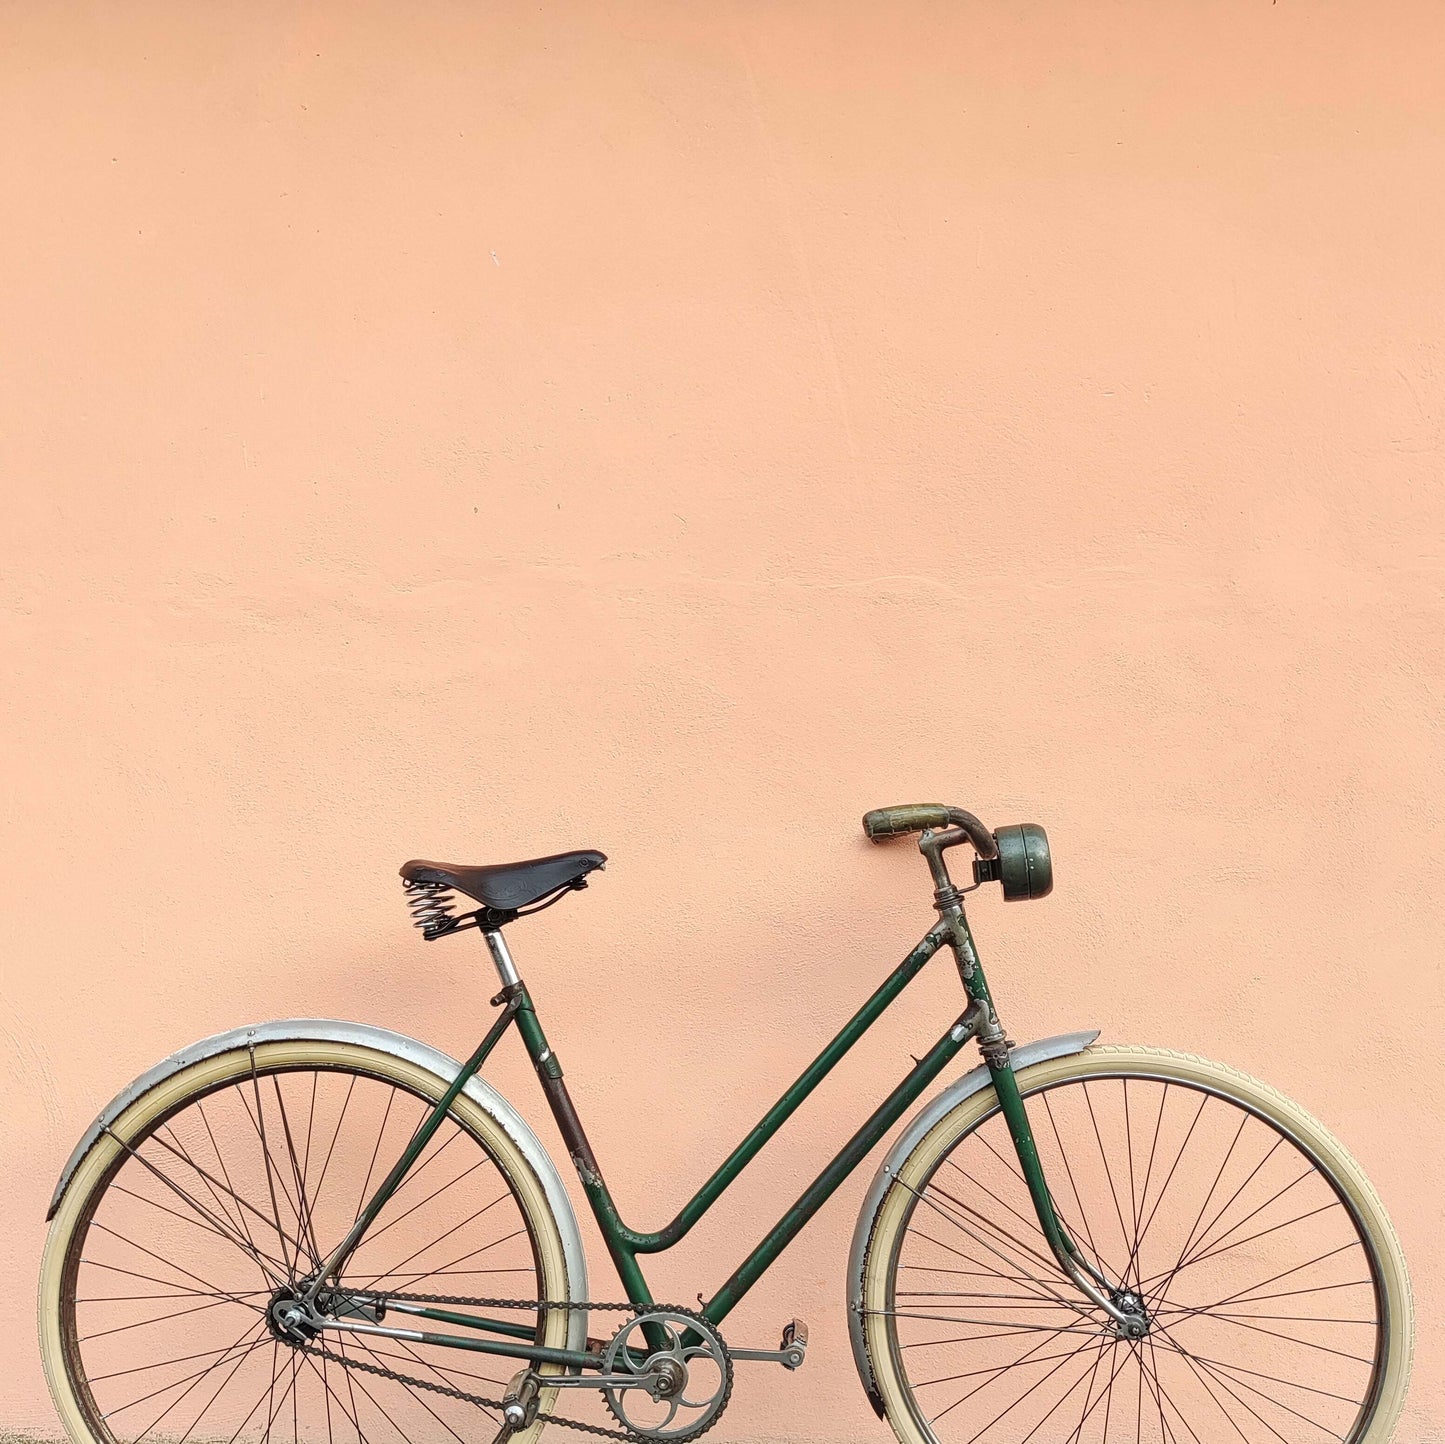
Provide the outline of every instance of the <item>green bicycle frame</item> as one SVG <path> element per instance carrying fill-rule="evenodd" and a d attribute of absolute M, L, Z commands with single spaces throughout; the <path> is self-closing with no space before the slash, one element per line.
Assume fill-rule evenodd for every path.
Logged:
<path fill-rule="evenodd" d="M 504 1009 L 423 1123 L 345 1237 L 321 1267 L 308 1293 L 313 1298 L 340 1270 L 431 1139 L 453 1102 L 514 1023 L 529 1055 L 629 1301 L 642 1307 L 654 1303 L 638 1256 L 669 1250 L 684 1238 L 794 1112 L 944 945 L 953 949 L 968 1000 L 967 1008 L 915 1065 L 703 1306 L 703 1317 L 720 1324 L 847 1177 L 973 1037 L 978 1037 L 1043 1232 L 1065 1272 L 1101 1305 L 1108 1306 L 1095 1283 L 1108 1287 L 1065 1233 L 1056 1215 L 989 991 L 962 907 L 955 902 L 891 973 L 666 1226 L 653 1232 L 637 1231 L 623 1222 L 567 1089 L 560 1061 L 548 1042 L 529 993 L 520 979 L 506 984 L 492 1002 Z M 539 1346 L 532 1326 L 406 1302 L 398 1311 L 440 1324 L 503 1337 L 483 1338 L 426 1332 L 419 1337 L 427 1343 L 582 1369 L 600 1368 L 597 1354 Z M 511 963 L 498 932 L 486 936 L 494 955 Z"/>

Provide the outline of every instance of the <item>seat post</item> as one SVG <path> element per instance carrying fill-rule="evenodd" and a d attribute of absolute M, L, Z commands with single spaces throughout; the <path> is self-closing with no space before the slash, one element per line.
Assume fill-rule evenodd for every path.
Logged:
<path fill-rule="evenodd" d="M 510 987 L 520 982 L 520 978 L 506 942 L 500 930 L 495 928 L 482 928 L 483 934 L 504 987 Z"/>

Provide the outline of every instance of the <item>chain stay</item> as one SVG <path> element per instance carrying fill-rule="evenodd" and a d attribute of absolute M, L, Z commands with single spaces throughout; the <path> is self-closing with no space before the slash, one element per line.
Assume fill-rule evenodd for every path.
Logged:
<path fill-rule="evenodd" d="M 361 1290 L 345 1290 L 353 1297 L 366 1297 L 382 1304 L 391 1299 L 415 1303 L 468 1305 L 481 1308 L 502 1308 L 570 1311 L 577 1310 L 642 1313 L 659 1311 L 701 1318 L 695 1310 L 654 1304 L 615 1303 L 498 1299 Z M 301 1352 L 335 1362 L 339 1365 L 419 1388 L 483 1408 L 500 1411 L 504 1402 L 412 1376 L 358 1359 L 349 1358 L 315 1343 L 291 1341 L 291 1346 Z M 551 1413 L 537 1413 L 536 1420 L 581 1432 L 633 1444 L 646 1437 L 628 1429 L 616 1429 L 567 1418 Z M 542 1388 L 547 1388 L 546 1376 L 540 1376 Z"/>

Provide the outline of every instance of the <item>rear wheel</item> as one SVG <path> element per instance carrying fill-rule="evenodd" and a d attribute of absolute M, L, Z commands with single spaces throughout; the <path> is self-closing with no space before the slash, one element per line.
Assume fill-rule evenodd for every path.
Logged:
<path fill-rule="evenodd" d="M 1225 1066 L 1159 1049 L 1096 1047 L 1019 1071 L 1018 1079 L 1058 1214 L 1082 1253 L 1114 1286 L 1113 1301 L 1147 1321 L 1142 1339 L 1129 1339 L 1062 1276 L 1041 1233 L 993 1089 L 974 1094 L 941 1120 L 906 1159 L 879 1205 L 865 1265 L 863 1303 L 869 1355 L 889 1420 L 900 1440 L 976 1444 L 1025 1441 L 1286 1444 L 1385 1444 L 1403 1403 L 1412 1349 L 1412 1303 L 1400 1246 L 1378 1197 L 1353 1160 L 1319 1123 L 1273 1089 Z"/>
<path fill-rule="evenodd" d="M 76 1444 L 280 1444 L 469 1444 L 498 1412 L 374 1373 L 377 1368 L 470 1394 L 499 1399 L 519 1362 L 361 1333 L 324 1331 L 313 1338 L 332 1358 L 297 1349 L 274 1324 L 274 1312 L 336 1245 L 445 1089 L 445 1081 L 409 1061 L 350 1043 L 289 1039 L 198 1061 L 132 1102 L 84 1159 L 53 1221 L 42 1264 L 40 1315 L 42 1353 L 57 1409 Z M 561 1236 L 538 1178 L 504 1127 L 463 1093 L 372 1225 L 337 1282 L 336 1296 L 359 1301 L 388 1292 L 566 1302 L 570 1296 Z M 565 1347 L 569 1311 L 535 1308 L 492 1312 L 539 1342 Z M 422 1323 L 391 1310 L 387 1325 Z"/>

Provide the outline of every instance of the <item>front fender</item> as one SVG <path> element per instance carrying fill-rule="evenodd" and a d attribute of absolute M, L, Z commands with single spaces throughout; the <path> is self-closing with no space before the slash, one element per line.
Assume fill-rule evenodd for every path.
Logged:
<path fill-rule="evenodd" d="M 207 1058 L 267 1041 L 311 1040 L 354 1044 L 401 1058 L 434 1075 L 446 1089 L 462 1067 L 457 1060 L 417 1040 L 377 1027 L 339 1020 L 301 1019 L 283 1020 L 232 1030 L 185 1047 L 141 1075 L 110 1102 L 83 1135 L 60 1174 L 46 1217 L 53 1218 L 77 1170 L 102 1133 L 135 1100 L 182 1069 Z M 475 1074 L 466 1084 L 463 1092 L 506 1131 L 540 1182 L 561 1234 L 572 1303 L 583 1303 L 587 1298 L 586 1262 L 582 1239 L 567 1192 L 551 1159 L 528 1124 L 500 1093 Z M 587 1319 L 586 1310 L 571 1311 L 568 1348 L 585 1348 Z"/>
<path fill-rule="evenodd" d="M 855 1362 L 866 1393 L 880 1419 L 884 1415 L 884 1405 L 875 1380 L 868 1352 L 862 1315 L 862 1298 L 864 1265 L 876 1214 L 888 1185 L 901 1164 L 936 1123 L 961 1102 L 992 1084 L 988 1067 L 981 1063 L 941 1092 L 914 1117 L 893 1144 L 869 1186 L 859 1213 L 848 1260 L 847 1283 L 848 1326 Z M 1056 1036 L 1011 1048 L 1012 1067 L 1020 1070 L 1036 1063 L 1081 1052 L 1099 1036 L 1099 1029 Z"/>

